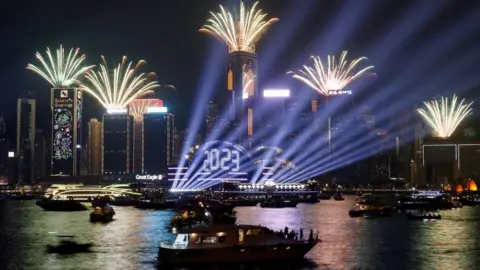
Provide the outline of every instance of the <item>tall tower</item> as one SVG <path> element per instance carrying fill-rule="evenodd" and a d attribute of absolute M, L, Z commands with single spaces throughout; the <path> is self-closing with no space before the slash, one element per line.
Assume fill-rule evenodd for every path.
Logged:
<path fill-rule="evenodd" d="M 101 175 L 101 167 L 102 147 L 103 149 L 102 140 L 102 132 L 103 126 L 102 122 L 101 122 L 96 119 L 91 119 L 88 123 L 88 130 L 87 163 L 87 170 L 89 175 Z"/>
<path fill-rule="evenodd" d="M 51 97 L 52 119 L 52 150 L 51 175 L 65 175 L 74 176 L 79 175 L 81 163 L 81 143 L 82 103 L 82 93 L 79 89 L 73 88 L 53 88 Z"/>
<path fill-rule="evenodd" d="M 258 93 L 257 88 L 257 55 L 255 51 L 256 44 L 259 40 L 266 29 L 278 20 L 277 18 L 266 19 L 268 15 L 257 8 L 258 2 L 247 8 L 241 0 L 239 13 L 232 13 L 220 5 L 221 12 L 217 13 L 211 13 L 213 17 L 199 30 L 214 36 L 220 40 L 228 46 L 227 65 L 226 73 L 227 89 L 216 95 L 222 100 L 218 101 L 222 117 L 219 121 L 226 122 L 221 125 L 232 124 L 235 129 L 241 128 L 238 140 L 248 144 L 247 146 L 251 147 L 250 143 L 256 129 L 258 117 L 257 114 Z"/>
<path fill-rule="evenodd" d="M 165 173 L 172 157 L 173 149 L 171 142 L 173 142 L 173 114 L 168 113 L 165 107 L 160 107 L 165 109 L 148 110 L 144 117 L 144 173 L 149 174 L 161 174 Z"/>
<path fill-rule="evenodd" d="M 103 148 L 102 155 L 102 174 L 115 176 L 128 174 L 132 173 L 133 151 L 132 153 L 133 137 L 132 135 L 133 131 L 133 123 L 134 125 L 133 117 L 129 114 L 127 109 L 110 109 L 103 116 L 102 144 Z"/>
<path fill-rule="evenodd" d="M 36 101 L 33 99 L 18 99 L 17 104 L 17 144 L 16 148 L 18 169 L 18 182 L 23 183 L 28 183 L 32 184 L 34 181 L 35 141 L 36 121 Z"/>
<path fill-rule="evenodd" d="M 134 99 L 129 105 L 129 113 L 133 116 L 134 120 L 133 135 L 133 169 L 134 173 L 144 174 L 145 170 L 144 166 L 145 152 L 144 127 L 144 115 L 148 112 L 165 112 L 168 110 L 162 107 L 163 105 L 163 101 L 159 99 Z"/>

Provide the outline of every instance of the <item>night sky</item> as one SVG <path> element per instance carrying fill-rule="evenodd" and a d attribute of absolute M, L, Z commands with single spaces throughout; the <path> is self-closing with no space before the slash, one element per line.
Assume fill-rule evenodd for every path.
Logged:
<path fill-rule="evenodd" d="M 309 62 L 309 55 L 314 54 L 322 56 L 348 50 L 351 57 L 368 56 L 371 63 L 375 65 L 376 78 L 362 84 L 364 98 L 374 92 L 385 91 L 377 95 L 377 99 L 391 98 L 395 100 L 408 96 L 400 106 L 410 107 L 421 100 L 440 93 L 462 93 L 480 85 L 480 13 L 480 1 L 459 0 L 455 1 L 428 0 L 420 1 L 393 0 L 389 1 L 375 0 L 326 1 L 316 0 L 262 0 L 259 6 L 271 16 L 279 17 L 280 21 L 265 34 L 258 46 L 260 72 L 259 77 L 260 87 L 288 85 L 293 88 L 304 88 L 300 84 L 285 76 L 285 72 Z M 36 91 L 40 109 L 48 110 L 48 98 L 50 86 L 37 75 L 24 69 L 29 62 L 35 63 L 34 53 L 38 50 L 43 53 L 48 46 L 55 50 L 62 43 L 65 48 L 78 47 L 85 53 L 89 64 L 100 63 L 100 55 L 105 55 L 109 64 L 118 63 L 125 54 L 131 61 L 146 60 L 147 64 L 144 70 L 156 72 L 161 84 L 174 84 L 178 91 L 158 90 L 157 95 L 164 100 L 176 116 L 180 127 L 186 127 L 198 96 L 205 88 L 205 77 L 214 76 L 214 89 L 222 88 L 222 77 L 212 69 L 225 69 L 224 57 L 212 62 L 212 54 L 226 54 L 226 49 L 213 38 L 197 32 L 208 17 L 208 11 L 217 9 L 217 4 L 238 5 L 238 1 L 193 0 L 157 1 L 64 1 L 5 1 L 0 2 L 0 76 L 2 96 L 0 100 L 0 110 L 12 126 L 15 113 L 15 99 L 24 91 Z M 100 106 L 88 98 L 83 119 L 101 116 Z M 49 117 L 46 113 L 39 116 L 39 128 L 46 128 Z"/>

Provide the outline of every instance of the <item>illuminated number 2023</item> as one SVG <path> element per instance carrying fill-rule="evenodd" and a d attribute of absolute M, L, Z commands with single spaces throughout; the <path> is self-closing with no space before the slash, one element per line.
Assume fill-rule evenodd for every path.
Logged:
<path fill-rule="evenodd" d="M 204 151 L 205 158 L 203 164 L 203 171 L 215 171 L 220 169 L 223 170 L 239 171 L 240 167 L 240 155 L 237 150 L 223 149 L 220 151 L 217 149 L 212 149 Z"/>

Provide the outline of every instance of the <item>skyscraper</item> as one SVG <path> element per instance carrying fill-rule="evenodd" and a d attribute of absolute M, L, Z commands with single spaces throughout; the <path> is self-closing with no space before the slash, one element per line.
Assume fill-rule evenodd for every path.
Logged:
<path fill-rule="evenodd" d="M 230 110 L 230 121 L 234 121 L 234 126 L 245 128 L 240 133 L 240 140 L 246 141 L 253 136 L 254 132 L 259 125 L 257 122 L 259 119 L 257 104 L 258 106 L 259 95 L 257 89 L 258 82 L 257 79 L 257 55 L 254 53 L 242 51 L 235 51 L 229 53 L 227 57 L 227 90 L 232 93 L 232 100 Z"/>
<path fill-rule="evenodd" d="M 34 154 L 35 152 L 34 161 L 34 175 L 35 181 L 37 181 L 47 175 L 47 162 L 48 158 L 47 149 L 47 142 L 42 130 L 38 129 L 36 131 L 35 141 Z"/>
<path fill-rule="evenodd" d="M 52 150 L 51 175 L 68 175 L 75 176 L 80 172 L 81 162 L 81 142 L 82 102 L 82 92 L 75 88 L 63 89 L 57 88 L 53 88 L 51 97 L 52 115 Z"/>
<path fill-rule="evenodd" d="M 164 112 L 147 112 L 144 117 L 144 143 L 145 147 L 144 160 L 144 172 L 148 174 L 161 174 L 166 172 L 167 165 L 169 165 L 173 160 L 174 150 L 174 118 L 173 114 Z"/>
<path fill-rule="evenodd" d="M 11 148 L 10 141 L 6 133 L 6 124 L 3 117 L 0 117 L 0 185 L 14 184 L 14 176 L 15 162 L 14 153 Z"/>
<path fill-rule="evenodd" d="M 102 156 L 102 173 L 108 175 L 123 175 L 132 173 L 133 153 L 132 149 L 133 141 L 133 123 L 134 125 L 133 117 L 129 114 L 127 109 L 119 109 L 117 110 L 111 110 L 103 116 L 103 122 L 102 143 L 103 147 Z"/>
<path fill-rule="evenodd" d="M 17 156 L 18 178 L 18 182 L 23 183 L 34 183 L 34 152 L 36 116 L 36 101 L 32 99 L 18 99 L 17 104 L 17 145 L 16 150 Z"/>
<path fill-rule="evenodd" d="M 103 127 L 101 122 L 94 118 L 88 122 L 88 138 L 87 153 L 88 151 L 87 158 L 87 170 L 89 175 L 101 175 L 102 171 L 101 169 L 102 159 L 102 147 L 103 149 L 102 140 L 102 131 Z"/>
<path fill-rule="evenodd" d="M 144 139 L 144 117 L 145 113 L 149 112 L 166 112 L 167 108 L 163 107 L 163 101 L 159 99 L 134 99 L 129 105 L 129 112 L 133 117 L 134 121 L 133 136 L 133 172 L 143 174 L 144 172 L 144 154 L 145 150 Z"/>

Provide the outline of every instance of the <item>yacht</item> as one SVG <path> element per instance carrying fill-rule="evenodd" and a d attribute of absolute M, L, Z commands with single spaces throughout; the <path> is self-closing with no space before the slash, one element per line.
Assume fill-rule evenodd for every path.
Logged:
<path fill-rule="evenodd" d="M 134 196 L 140 196 L 143 194 L 139 193 L 132 192 L 124 186 L 129 186 L 124 184 L 122 188 L 118 185 L 110 185 L 112 186 L 100 187 L 89 187 L 79 186 L 65 190 L 56 192 L 54 196 L 48 196 L 53 200 L 72 200 L 82 202 L 92 202 L 95 198 L 100 197 L 108 196 L 117 197 L 125 195 Z"/>
<path fill-rule="evenodd" d="M 52 184 L 46 191 L 44 195 L 47 199 L 48 198 L 57 194 L 56 193 L 67 190 L 79 188 L 84 187 L 83 184 Z"/>
<path fill-rule="evenodd" d="M 207 227 L 191 228 L 183 230 L 178 234 L 174 242 L 163 242 L 160 244 L 159 255 L 160 262 L 164 264 L 183 264 L 214 263 L 253 262 L 281 260 L 290 260 L 301 259 L 320 241 L 312 236 L 307 240 L 286 239 L 273 231 L 265 227 L 250 225 L 224 224 L 226 225 L 215 225 Z"/>
<path fill-rule="evenodd" d="M 417 199 L 422 199 L 424 198 L 429 199 L 433 199 L 444 196 L 444 195 L 442 192 L 433 190 L 434 191 L 424 191 L 420 190 L 410 196 L 412 197 L 410 198 Z"/>

